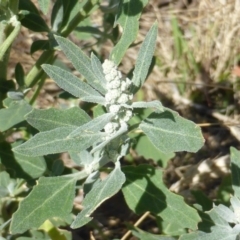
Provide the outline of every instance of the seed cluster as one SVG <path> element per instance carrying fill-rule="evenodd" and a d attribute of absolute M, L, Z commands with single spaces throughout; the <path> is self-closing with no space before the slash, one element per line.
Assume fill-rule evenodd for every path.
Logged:
<path fill-rule="evenodd" d="M 106 106 L 108 112 L 116 114 L 116 116 L 112 122 L 108 123 L 105 127 L 105 132 L 111 135 L 119 129 L 123 123 L 129 121 L 132 116 L 132 112 L 131 108 L 126 106 L 130 104 L 133 97 L 133 94 L 130 93 L 129 88 L 131 84 L 131 80 L 127 78 L 123 79 L 121 72 L 117 70 L 117 66 L 113 62 L 109 60 L 105 60 L 102 65 L 103 69 L 104 76 L 105 74 L 107 92 L 105 96 Z"/>

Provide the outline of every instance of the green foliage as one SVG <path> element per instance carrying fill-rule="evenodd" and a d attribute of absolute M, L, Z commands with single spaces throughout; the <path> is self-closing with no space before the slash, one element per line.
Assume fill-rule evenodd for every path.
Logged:
<path fill-rule="evenodd" d="M 133 166 L 121 166 L 123 158 L 128 154 L 130 148 L 146 159 L 152 159 L 163 167 L 167 166 L 169 160 L 178 151 L 196 152 L 203 146 L 204 140 L 199 127 L 191 121 L 183 118 L 178 113 L 163 106 L 160 100 L 145 102 L 143 97 L 136 102 L 134 96 L 141 88 L 154 65 L 154 53 L 158 32 L 157 21 L 153 24 L 141 45 L 131 79 L 123 77 L 117 67 L 121 62 L 127 50 L 137 37 L 140 16 L 148 0 L 135 0 L 109 1 L 109 6 L 101 6 L 101 1 L 95 0 L 84 1 L 38 0 L 39 10 L 31 0 L 19 0 L 19 6 L 11 1 L 0 1 L 0 11 L 4 17 L 0 19 L 0 58 L 0 132 L 0 231 L 5 239 L 71 239 L 70 233 L 64 233 L 59 226 L 79 228 L 94 221 L 93 213 L 101 204 L 121 190 L 129 208 L 138 215 L 149 212 L 156 217 L 155 222 L 162 234 L 152 234 L 130 226 L 131 233 L 139 239 L 195 239 L 236 239 L 240 233 L 239 221 L 240 196 L 239 189 L 240 153 L 237 149 L 231 148 L 232 188 L 234 192 L 230 199 L 229 205 L 215 205 L 201 192 L 196 191 L 192 194 L 196 199 L 195 209 L 184 201 L 183 197 L 173 193 L 168 189 L 163 180 L 163 170 L 148 164 Z M 31 55 L 37 51 L 44 51 L 26 74 L 22 63 L 18 63 L 15 68 L 15 80 L 7 80 L 8 62 L 11 46 L 23 26 L 33 31 L 47 33 L 47 39 L 34 41 L 30 49 Z M 39 105 L 35 102 L 43 86 L 47 76 L 54 80 L 70 100 L 56 108 L 38 109 Z M 66 38 L 74 30 L 89 32 L 89 36 L 97 38 L 98 47 L 92 47 L 93 52 L 88 56 L 76 45 Z M 173 20 L 172 24 L 177 57 L 181 59 L 186 54 L 194 69 L 198 70 L 196 64 L 187 51 L 177 22 Z M 104 18 L 108 23 L 100 30 L 91 24 L 91 14 L 97 9 L 104 12 Z M 81 78 L 75 76 L 63 62 L 59 65 L 56 60 L 55 50 L 61 50 L 79 73 Z M 101 61 L 101 41 L 110 40 L 116 45 L 111 49 L 110 60 Z M 74 208 L 74 200 L 78 189 L 83 193 L 82 210 Z M 61 153 L 67 153 L 74 163 L 74 167 L 66 167 Z M 50 27 L 42 14 L 47 13 L 52 9 Z M 123 30 L 118 41 L 118 24 Z M 80 100 L 80 104 L 73 100 L 72 95 Z"/>
<path fill-rule="evenodd" d="M 201 134 L 200 128 L 196 126 L 193 122 L 187 120 L 179 116 L 179 114 L 173 111 L 167 109 L 162 113 L 153 113 L 145 120 L 139 125 L 140 129 L 147 135 L 149 139 L 155 147 L 164 153 L 183 151 L 195 152 L 203 146 L 204 140 Z"/>
<path fill-rule="evenodd" d="M 31 106 L 24 100 L 19 100 L 21 101 L 11 101 L 7 108 L 1 109 L 0 110 L 0 117 L 1 115 L 0 122 L 0 129 L 2 132 L 5 131 L 19 123 L 23 122 L 25 120 L 24 117 L 24 116 L 32 110 Z"/>
<path fill-rule="evenodd" d="M 150 30 L 146 36 L 141 46 L 133 73 L 133 80 L 132 78 L 134 89 L 134 94 L 141 87 L 146 79 L 151 62 L 153 54 L 155 49 L 155 45 L 157 37 L 158 29 L 158 25 L 159 24 L 155 23 Z"/>
<path fill-rule="evenodd" d="M 121 189 L 121 187 L 125 180 L 125 176 L 121 170 L 119 162 L 117 162 L 114 169 L 108 176 L 108 177 L 101 181 L 96 181 L 91 189 L 91 191 L 87 193 L 87 194 L 82 204 L 83 204 L 84 210 L 79 213 L 74 221 L 71 226 L 73 228 L 78 228 L 84 225 L 90 221 L 91 221 L 92 217 L 89 216 L 93 213 L 93 212 L 101 203 L 115 194 Z"/>
<path fill-rule="evenodd" d="M 31 193 L 20 203 L 19 208 L 14 214 L 11 224 L 10 230 L 13 234 L 17 233 L 21 233 L 29 229 L 29 228 L 38 227 L 47 219 L 57 217 L 64 219 L 66 218 L 67 214 L 71 212 L 73 199 L 74 199 L 74 188 L 76 179 L 71 176 L 63 176 L 59 177 L 49 177 L 47 178 L 43 177 L 39 178 L 39 182 L 33 189 Z"/>
<path fill-rule="evenodd" d="M 160 217 L 165 221 L 170 223 L 176 228 L 174 229 L 188 228 L 193 230 L 197 229 L 197 225 L 200 220 L 200 218 L 196 210 L 192 208 L 185 204 L 182 197 L 176 195 L 169 191 L 164 184 L 162 180 L 162 171 L 154 169 L 153 167 L 146 165 L 141 165 L 137 167 L 128 166 L 130 167 L 123 167 L 123 171 L 126 176 L 126 182 L 125 182 L 122 190 L 125 198 L 128 205 L 135 213 L 140 214 L 149 211 L 154 214 Z"/>
<path fill-rule="evenodd" d="M 110 58 L 117 66 L 120 63 L 126 51 L 130 45 L 135 39 L 137 35 L 139 26 L 138 20 L 144 7 L 145 7 L 148 2 L 147 0 L 138 0 L 134 1 L 128 0 L 122 0 L 124 1 L 120 1 L 118 8 L 117 18 L 114 25 L 118 24 L 123 28 L 123 32 L 121 37 L 118 42 L 112 50 L 110 57 Z"/>
<path fill-rule="evenodd" d="M 66 54 L 67 58 L 71 61 L 73 65 L 85 78 L 91 86 L 99 91 L 103 94 L 107 92 L 105 90 L 102 86 L 102 83 L 97 80 L 99 79 L 96 79 L 95 75 L 91 66 L 91 60 L 82 52 L 80 48 L 79 48 L 67 39 L 56 36 L 56 39 L 63 52 Z"/>

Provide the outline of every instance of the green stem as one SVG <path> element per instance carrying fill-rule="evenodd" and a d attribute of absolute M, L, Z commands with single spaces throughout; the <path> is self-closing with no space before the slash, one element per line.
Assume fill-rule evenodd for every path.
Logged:
<path fill-rule="evenodd" d="M 42 74 L 42 77 L 41 77 L 36 90 L 35 91 L 32 97 L 29 102 L 30 106 L 31 105 L 34 103 L 38 96 L 40 91 L 41 91 L 42 88 L 45 82 L 46 76 L 46 74 Z"/>
<path fill-rule="evenodd" d="M 47 50 L 49 51 L 44 51 L 40 57 L 32 68 L 29 72 L 25 80 L 25 83 L 26 87 L 33 87 L 42 76 L 44 73 L 41 67 L 42 64 L 47 63 L 52 63 L 52 62 L 54 58 L 54 50 Z"/>

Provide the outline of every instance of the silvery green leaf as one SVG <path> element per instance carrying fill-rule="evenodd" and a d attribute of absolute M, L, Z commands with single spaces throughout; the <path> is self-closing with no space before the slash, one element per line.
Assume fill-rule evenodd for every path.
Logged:
<path fill-rule="evenodd" d="M 93 188 L 94 184 L 98 184 L 96 183 L 100 182 L 100 175 L 99 171 L 94 171 L 96 172 L 91 173 L 87 178 L 84 183 L 83 190 L 85 195 Z"/>
<path fill-rule="evenodd" d="M 103 71 L 102 65 L 100 61 L 94 54 L 95 53 L 91 53 L 91 61 L 92 69 L 96 77 L 104 88 L 106 88 L 106 81 Z"/>
<path fill-rule="evenodd" d="M 107 113 L 105 114 L 100 116 L 79 127 L 74 130 L 69 136 L 71 138 L 78 136 L 80 134 L 82 134 L 82 132 L 87 132 L 94 133 L 94 132 L 102 130 L 106 124 L 110 122 L 114 116 L 115 115 L 111 113 Z"/>
<path fill-rule="evenodd" d="M 230 200 L 231 204 L 232 207 L 236 218 L 238 223 L 240 223 L 240 201 L 238 197 L 234 196 L 232 196 Z"/>
<path fill-rule="evenodd" d="M 149 31 L 143 42 L 139 51 L 138 57 L 136 62 L 132 80 L 134 88 L 133 89 L 133 93 L 136 93 L 137 91 L 143 84 L 146 79 L 148 72 L 152 59 L 154 52 L 157 36 L 158 30 L 158 26 L 156 22 L 155 22 Z"/>
<path fill-rule="evenodd" d="M 74 152 L 80 151 L 86 149 L 95 143 L 103 141 L 103 137 L 106 134 L 101 132 L 92 133 L 84 132 L 79 136 L 74 138 L 70 138 L 69 135 L 72 131 L 76 129 L 75 127 L 62 127 L 55 129 L 49 131 L 41 132 L 37 134 L 33 137 L 23 144 L 13 149 L 14 151 L 24 155 L 31 156 L 39 156 L 56 153 L 60 153 L 68 151 L 76 151 Z"/>
<path fill-rule="evenodd" d="M 83 151 L 77 152 L 69 151 L 70 157 L 77 165 L 82 166 L 88 165 L 92 163 L 93 161 L 94 160 L 92 155 L 86 150 L 81 150 Z"/>
<path fill-rule="evenodd" d="M 22 92 L 16 91 L 11 91 L 7 92 L 7 97 L 12 99 L 13 100 L 23 100 L 24 98 L 24 94 Z"/>
<path fill-rule="evenodd" d="M 65 110 L 51 108 L 49 109 L 33 109 L 30 113 L 26 115 L 26 119 L 30 125 L 31 124 L 34 127 L 40 131 L 48 131 L 56 128 L 63 127 L 77 127 L 82 125 L 86 123 L 92 119 L 87 115 L 87 113 L 80 108 L 78 107 L 72 107 L 74 108 L 64 109 Z"/>
<path fill-rule="evenodd" d="M 140 229 L 135 227 L 130 229 L 133 235 L 139 239 L 140 240 L 175 240 L 177 239 L 169 236 L 159 235 L 154 234 L 144 231 L 143 231 Z"/>
<path fill-rule="evenodd" d="M 5 171 L 1 171 L 3 172 L 0 172 L 0 198 L 2 198 L 10 194 L 11 192 L 11 188 L 15 185 L 15 181 L 14 180 L 10 178 L 9 174 Z"/>
<path fill-rule="evenodd" d="M 232 181 L 232 187 L 234 191 L 236 197 L 240 198 L 240 151 L 232 147 L 230 149 L 231 168 L 232 174 L 231 173 Z"/>
<path fill-rule="evenodd" d="M 90 153 L 92 154 L 102 149 L 109 143 L 114 139 L 122 135 L 128 131 L 128 127 L 127 124 L 123 124 L 117 132 L 116 132 L 106 140 L 101 143 L 92 149 Z"/>
<path fill-rule="evenodd" d="M 132 166 L 126 166 L 121 169 L 126 174 L 126 181 L 122 189 L 126 202 L 132 211 L 140 215 L 148 211 L 160 217 L 165 221 L 170 222 L 174 225 L 176 229 L 189 228 L 193 230 L 197 229 L 198 223 L 201 219 L 196 210 L 186 204 L 181 196 L 175 194 L 168 190 L 164 183 L 162 179 L 162 171 L 159 169 L 155 169 L 153 166 L 144 164 L 146 165 L 140 165 L 136 167 Z"/>
<path fill-rule="evenodd" d="M 106 89 L 104 89 L 99 81 L 93 72 L 91 64 L 91 60 L 84 54 L 80 48 L 73 43 L 67 39 L 62 37 L 56 36 L 55 37 L 60 47 L 67 57 L 72 63 L 76 70 L 78 70 L 86 79 L 89 84 L 98 91 L 104 95 L 106 93 Z"/>
<path fill-rule="evenodd" d="M 22 100 L 18 101 L 12 101 L 8 107 L 9 108 L 4 108 L 0 109 L 0 131 L 5 131 L 17 124 L 24 121 L 24 116 L 32 110 L 32 108 L 25 100 Z"/>
<path fill-rule="evenodd" d="M 38 0 L 38 3 L 40 8 L 42 12 L 46 15 L 50 6 L 50 0 Z"/>
<path fill-rule="evenodd" d="M 121 146 L 120 152 L 119 155 L 119 159 L 122 157 L 126 156 L 128 153 L 130 146 L 130 138 L 127 138 L 123 143 Z"/>
<path fill-rule="evenodd" d="M 59 67 L 46 64 L 43 64 L 42 67 L 47 74 L 62 88 L 66 91 L 77 97 L 78 97 L 83 101 L 97 103 L 104 105 L 105 104 L 105 100 L 103 96 L 89 85 L 78 78 L 71 73 L 60 68 Z"/>
<path fill-rule="evenodd" d="M 142 11 L 148 2 L 148 0 L 140 0 L 136 1 L 122 0 L 124 1 L 120 1 L 117 18 L 115 24 L 120 24 L 123 29 L 122 35 L 118 42 L 113 49 L 111 53 L 110 58 L 116 65 L 119 65 L 125 53 L 130 45 L 135 39 L 137 35 L 139 27 L 139 19 Z"/>
<path fill-rule="evenodd" d="M 204 139 L 201 133 L 201 129 L 195 124 L 191 121 L 180 117 L 178 113 L 171 110 L 167 110 L 165 107 L 166 110 L 162 113 L 153 113 L 148 116 L 139 126 L 141 130 L 145 133 L 154 146 L 160 151 L 164 153 L 183 151 L 195 152 L 199 150 L 202 146 L 204 142 Z"/>
<path fill-rule="evenodd" d="M 22 178 L 27 180 L 31 179 L 35 179 L 43 175 L 46 170 L 46 164 L 45 159 L 41 156 L 33 157 L 25 156 L 21 154 L 12 152 L 12 148 L 17 146 L 21 143 L 17 142 L 10 144 L 4 141 L 0 143 L 0 161 L 11 174 L 12 177 L 17 178 Z"/>
<path fill-rule="evenodd" d="M 71 224 L 71 228 L 75 229 L 80 227 L 91 221 L 92 217 L 90 216 L 98 206 L 99 206 L 106 200 L 115 194 L 121 189 L 122 185 L 125 181 L 125 177 L 120 167 L 120 163 L 116 162 L 114 170 L 107 176 L 104 180 L 96 182 L 90 192 L 87 193 L 82 203 L 83 209 L 77 216 L 73 223 Z"/>
<path fill-rule="evenodd" d="M 163 110 L 164 112 L 164 108 L 160 101 L 156 100 L 148 102 L 146 102 L 138 101 L 140 102 L 133 102 L 131 106 L 134 108 L 153 108 L 157 110 L 162 112 Z"/>
<path fill-rule="evenodd" d="M 75 187 L 76 179 L 70 175 L 66 176 L 54 177 L 40 177 L 38 183 L 24 200 L 20 202 L 18 210 L 13 214 L 10 230 L 12 234 L 22 233 L 29 229 L 34 228 L 38 228 L 45 220 L 56 217 L 62 218 L 66 218 L 71 211 L 75 193 Z"/>
<path fill-rule="evenodd" d="M 180 239 L 183 240 L 213 240 L 220 240 L 218 239 L 225 240 L 236 240 L 239 233 L 239 229 L 238 225 L 236 225 L 232 228 L 228 222 L 228 218 L 229 217 L 224 214 L 222 215 L 223 212 L 220 210 L 219 212 L 219 206 L 215 206 L 214 208 L 209 211 L 205 212 L 208 216 L 205 221 L 207 221 L 205 223 L 206 227 L 202 230 L 205 230 L 204 232 L 200 231 L 199 231 L 195 233 L 182 235 Z M 202 227 L 203 228 L 204 224 Z"/>
<path fill-rule="evenodd" d="M 235 215 L 232 210 L 225 206 L 221 204 L 219 205 L 218 206 L 214 208 L 216 213 L 220 216 L 219 217 L 224 219 L 228 221 L 226 222 L 233 223 L 237 223 L 237 219 Z"/>

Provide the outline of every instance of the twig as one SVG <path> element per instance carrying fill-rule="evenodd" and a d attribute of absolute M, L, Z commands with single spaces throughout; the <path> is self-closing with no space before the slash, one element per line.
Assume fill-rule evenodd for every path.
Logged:
<path fill-rule="evenodd" d="M 136 227 L 140 225 L 150 214 L 150 212 L 148 211 L 144 213 L 137 221 L 134 225 Z M 131 230 L 127 231 L 125 235 L 120 239 L 122 240 L 126 240 L 131 234 Z"/>

